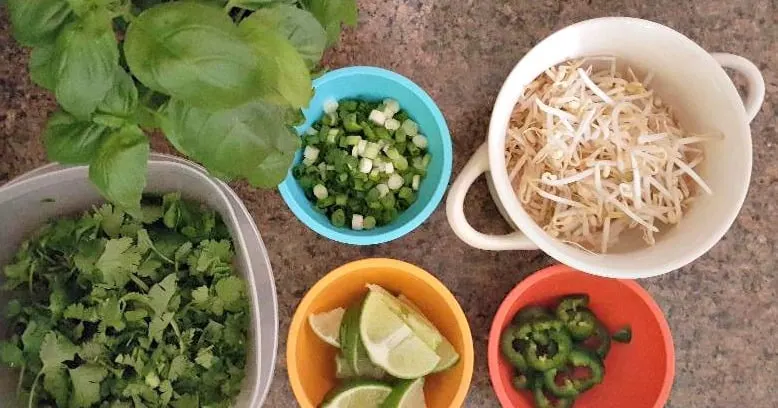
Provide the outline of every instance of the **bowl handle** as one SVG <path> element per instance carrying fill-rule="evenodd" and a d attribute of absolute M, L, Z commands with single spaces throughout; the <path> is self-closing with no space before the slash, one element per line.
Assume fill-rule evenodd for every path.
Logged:
<path fill-rule="evenodd" d="M 726 53 L 712 53 L 713 57 L 721 66 L 732 69 L 743 75 L 746 79 L 748 88 L 744 103 L 745 110 L 750 123 L 755 118 L 761 107 L 765 97 L 766 88 L 764 79 L 759 69 L 754 63 L 747 59 L 737 55 Z"/>
<path fill-rule="evenodd" d="M 489 170 L 488 148 L 485 142 L 478 149 L 465 166 L 454 182 L 449 190 L 446 206 L 446 211 L 449 223 L 452 229 L 459 238 L 472 247 L 485 250 L 534 250 L 539 248 L 533 243 L 520 231 L 505 235 L 489 235 L 476 231 L 468 222 L 464 214 L 463 206 L 465 197 L 473 182 L 482 174 Z"/>

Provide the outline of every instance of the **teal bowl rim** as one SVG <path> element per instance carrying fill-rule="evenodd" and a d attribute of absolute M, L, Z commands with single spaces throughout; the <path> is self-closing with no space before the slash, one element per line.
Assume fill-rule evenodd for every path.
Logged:
<path fill-rule="evenodd" d="M 400 225 L 389 224 L 390 229 L 383 233 L 374 235 L 356 235 L 349 229 L 336 227 L 328 223 L 324 224 L 318 222 L 310 214 L 312 204 L 307 200 L 302 204 L 293 198 L 292 189 L 297 182 L 291 173 L 291 169 L 282 183 L 278 186 L 281 196 L 298 219 L 315 232 L 325 237 L 342 243 L 354 245 L 373 245 L 392 241 L 409 233 L 427 220 L 440 203 L 450 180 L 452 170 L 453 152 L 451 137 L 445 118 L 434 100 L 420 87 L 409 79 L 399 74 L 382 68 L 366 66 L 354 66 L 331 71 L 313 81 L 314 89 L 327 82 L 356 74 L 364 74 L 378 76 L 388 79 L 409 90 L 414 94 L 430 109 L 433 118 L 440 130 L 440 137 L 443 148 L 443 167 L 431 198 L 425 203 L 423 208 L 411 219 Z M 298 133 L 303 132 L 305 128 L 298 128 Z M 299 155 L 299 150 L 295 162 Z"/>

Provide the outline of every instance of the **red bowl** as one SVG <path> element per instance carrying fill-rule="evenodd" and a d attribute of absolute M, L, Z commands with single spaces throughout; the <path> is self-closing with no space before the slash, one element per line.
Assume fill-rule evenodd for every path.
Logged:
<path fill-rule="evenodd" d="M 502 332 L 510 323 L 515 314 L 523 307 L 537 304 L 550 306 L 559 298 L 568 294 L 585 293 L 590 296 L 590 307 L 611 333 L 626 325 L 632 326 L 633 336 L 630 344 L 613 343 L 605 362 L 605 378 L 603 383 L 584 393 L 576 401 L 575 408 L 662 408 L 668 400 L 675 372 L 675 352 L 669 326 L 660 308 L 647 292 L 634 281 L 603 278 L 581 272 L 563 265 L 558 265 L 541 270 L 523 281 L 512 290 L 498 309 L 491 328 L 488 346 L 488 364 L 492 385 L 503 407 L 522 408 L 534 408 L 531 392 L 515 390 L 511 382 L 515 372 L 511 365 L 502 357 L 500 350 L 500 337 Z"/>

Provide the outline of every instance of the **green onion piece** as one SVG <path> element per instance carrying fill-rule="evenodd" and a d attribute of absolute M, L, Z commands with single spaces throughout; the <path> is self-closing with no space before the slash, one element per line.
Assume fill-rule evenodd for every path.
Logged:
<path fill-rule="evenodd" d="M 376 227 L 376 219 L 372 216 L 368 216 L 363 218 L 363 228 L 368 230 Z"/>
<path fill-rule="evenodd" d="M 402 142 L 406 142 L 407 137 L 406 136 L 407 134 L 404 128 L 400 128 L 395 131 L 394 137 L 397 142 L 402 143 Z"/>
<path fill-rule="evenodd" d="M 344 206 L 347 204 L 348 200 L 348 196 L 345 194 L 339 194 L 335 196 L 335 204 L 339 206 Z"/>
<path fill-rule="evenodd" d="M 346 217 L 345 213 L 343 209 L 336 209 L 332 214 L 330 218 L 331 221 L 333 225 L 337 227 L 341 227 L 345 226 L 346 218 Z"/>
<path fill-rule="evenodd" d="M 332 196 L 328 196 L 324 198 L 317 201 L 317 206 L 320 208 L 325 208 L 335 204 L 335 198 Z"/>

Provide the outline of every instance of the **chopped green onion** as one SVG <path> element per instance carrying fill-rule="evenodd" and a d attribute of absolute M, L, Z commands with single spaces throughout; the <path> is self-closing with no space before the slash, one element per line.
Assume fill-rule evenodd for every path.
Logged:
<path fill-rule="evenodd" d="M 415 190 L 419 190 L 420 182 L 420 175 L 416 174 L 418 175 L 414 175 L 412 181 L 412 189 Z"/>
<path fill-rule="evenodd" d="M 320 200 L 325 198 L 328 197 L 328 192 L 327 188 L 323 185 L 322 184 L 318 184 L 313 187 L 313 193 L 316 198 Z"/>
<path fill-rule="evenodd" d="M 420 134 L 418 134 L 413 137 L 412 141 L 414 145 L 421 149 L 426 149 L 428 144 L 427 138 Z"/>
<path fill-rule="evenodd" d="M 393 119 L 387 119 L 384 124 L 384 126 L 387 130 L 394 131 L 399 129 L 401 124 L 400 123 L 400 122 L 395 119 L 391 118 Z"/>
<path fill-rule="evenodd" d="M 335 204 L 339 206 L 344 206 L 346 205 L 348 200 L 348 196 L 345 194 L 338 194 L 335 198 Z"/>
<path fill-rule="evenodd" d="M 327 99 L 323 104 L 323 109 L 325 113 L 330 114 L 335 113 L 337 110 L 339 105 L 337 101 L 333 99 Z"/>
<path fill-rule="evenodd" d="M 334 204 L 335 204 L 335 198 L 331 196 L 328 196 L 324 198 L 317 201 L 317 206 L 320 208 L 326 208 Z"/>
<path fill-rule="evenodd" d="M 346 218 L 345 213 L 343 209 L 339 208 L 333 212 L 330 218 L 333 225 L 337 227 L 341 227 L 345 226 L 345 222 Z"/>
<path fill-rule="evenodd" d="M 396 190 L 400 189 L 403 185 L 403 177 L 397 174 L 392 174 L 388 180 L 387 182 L 387 186 L 392 190 Z"/>
<path fill-rule="evenodd" d="M 370 113 L 369 118 L 372 122 L 376 124 L 376 125 L 383 126 L 386 120 L 386 115 L 382 112 L 378 110 L 372 110 Z"/>
<path fill-rule="evenodd" d="M 303 154 L 304 158 L 303 163 L 307 165 L 311 165 L 315 163 L 318 157 L 320 151 L 318 148 L 309 145 L 305 147 Z"/>
<path fill-rule="evenodd" d="M 358 214 L 353 214 L 352 217 L 352 229 L 357 230 L 362 230 L 363 228 L 364 219 L 362 215 Z"/>
<path fill-rule="evenodd" d="M 346 145 L 350 146 L 354 146 L 358 144 L 363 139 L 359 136 L 355 136 L 351 135 L 353 136 L 348 136 L 344 139 L 346 139 Z"/>
<path fill-rule="evenodd" d="M 362 158 L 360 162 L 359 169 L 360 172 L 366 174 L 370 172 L 372 168 L 372 160 L 368 158 Z"/>
<path fill-rule="evenodd" d="M 363 228 L 368 230 L 371 229 L 375 228 L 376 224 L 376 219 L 372 216 L 368 216 L 363 219 Z"/>
<path fill-rule="evenodd" d="M 413 121 L 409 119 L 406 119 L 402 124 L 402 128 L 406 134 L 412 136 L 416 136 L 418 133 L 418 125 Z"/>

